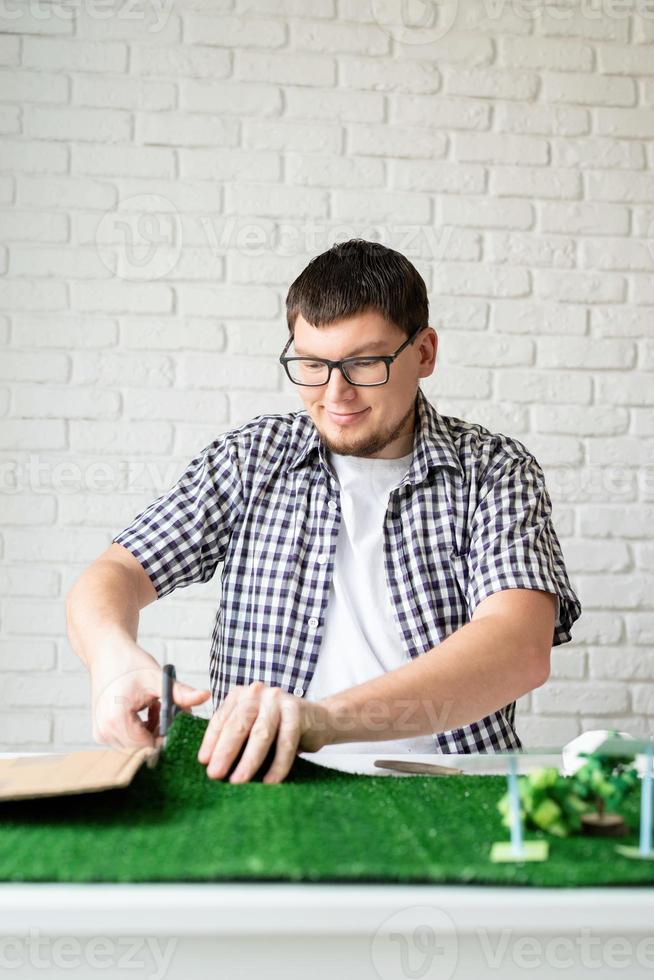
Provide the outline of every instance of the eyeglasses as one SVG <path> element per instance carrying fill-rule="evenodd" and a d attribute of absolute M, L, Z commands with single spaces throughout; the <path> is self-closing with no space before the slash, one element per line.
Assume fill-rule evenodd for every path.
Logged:
<path fill-rule="evenodd" d="M 392 355 L 363 357 L 355 356 L 336 361 L 321 358 L 287 357 L 285 355 L 295 337 L 291 336 L 279 358 L 290 380 L 295 384 L 305 386 L 322 386 L 329 382 L 332 370 L 338 367 L 348 382 L 357 386 L 378 386 L 386 384 L 389 380 L 390 366 L 399 355 L 427 325 L 416 330 Z"/>

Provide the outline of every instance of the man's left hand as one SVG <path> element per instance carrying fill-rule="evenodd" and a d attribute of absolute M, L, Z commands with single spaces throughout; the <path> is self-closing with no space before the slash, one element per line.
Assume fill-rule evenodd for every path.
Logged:
<path fill-rule="evenodd" d="M 228 771 L 243 745 L 247 741 L 243 754 L 229 781 L 233 783 L 249 781 L 261 765 L 273 741 L 277 739 L 276 752 L 271 766 L 263 778 L 264 783 L 282 782 L 289 772 L 297 753 L 316 751 L 327 743 L 329 726 L 327 709 L 318 702 L 305 701 L 276 687 L 269 687 L 259 680 L 247 686 L 237 685 L 231 689 L 209 722 L 197 757 L 199 762 L 206 765 L 209 778 L 222 779 Z"/>

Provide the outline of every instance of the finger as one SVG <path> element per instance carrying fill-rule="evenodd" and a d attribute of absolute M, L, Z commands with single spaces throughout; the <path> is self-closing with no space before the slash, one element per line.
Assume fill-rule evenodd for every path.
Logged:
<path fill-rule="evenodd" d="M 161 709 L 161 704 L 159 698 L 150 704 L 148 710 L 148 717 L 146 725 L 147 729 L 151 732 L 154 733 L 158 731 Z"/>
<path fill-rule="evenodd" d="M 198 689 L 179 681 L 175 680 L 173 684 L 173 700 L 175 704 L 185 708 L 200 704 L 206 701 L 212 695 L 209 689 Z"/>
<path fill-rule="evenodd" d="M 192 706 L 204 702 L 211 695 L 209 690 L 195 688 L 182 682 L 175 681 L 173 685 L 173 701 L 181 712 L 192 714 Z M 158 733 L 161 714 L 161 699 L 157 697 L 148 704 L 148 717 L 145 726 L 149 732 Z"/>
<path fill-rule="evenodd" d="M 264 760 L 278 732 L 280 721 L 279 699 L 277 695 L 268 696 L 269 688 L 262 697 L 257 718 L 251 728 L 246 746 L 242 756 L 230 778 L 230 782 L 236 783 L 249 781 L 259 768 Z"/>
<path fill-rule="evenodd" d="M 234 710 L 226 723 L 214 748 L 207 765 L 207 777 L 214 779 L 221 779 L 227 774 L 239 753 L 243 750 L 249 735 L 251 723 L 243 719 L 238 710 Z"/>
<path fill-rule="evenodd" d="M 154 746 L 154 737 L 143 720 L 138 716 L 138 712 L 156 700 L 157 696 L 153 693 L 149 695 L 144 693 L 133 704 L 126 696 L 117 696 L 114 700 L 118 710 L 109 720 L 104 741 L 117 748 L 128 748 Z"/>
<path fill-rule="evenodd" d="M 257 683 L 256 687 L 252 685 L 240 694 L 234 708 L 228 717 L 223 722 L 219 735 L 212 751 L 207 768 L 207 775 L 211 778 L 222 778 L 229 769 L 246 741 L 259 712 L 259 705 L 261 694 L 261 687 L 266 687 Z"/>
<path fill-rule="evenodd" d="M 260 692 L 266 685 L 258 680 L 247 687 L 240 685 L 231 688 L 227 695 L 211 719 L 205 732 L 198 754 L 198 761 L 204 764 L 209 761 L 224 725 L 230 716 L 236 703 L 250 692 Z"/>
<path fill-rule="evenodd" d="M 221 730 L 226 719 L 231 713 L 235 705 L 238 698 L 238 694 L 236 690 L 232 689 L 221 703 L 207 725 L 200 748 L 198 752 L 198 761 L 204 764 L 208 762 L 210 758 Z"/>
<path fill-rule="evenodd" d="M 124 719 L 120 731 L 117 742 L 113 743 L 122 748 L 153 747 L 155 740 L 154 733 L 150 731 L 146 723 L 136 715 L 130 715 Z"/>
<path fill-rule="evenodd" d="M 149 668 L 138 667 L 134 669 L 124 669 L 107 677 L 100 675 L 97 679 L 93 676 L 92 695 L 93 723 L 99 739 L 116 747 L 129 747 L 135 744 L 143 744 L 143 739 L 139 732 L 140 719 L 135 720 L 138 713 L 160 697 L 161 689 L 161 669 L 157 667 Z M 140 731 L 147 731 L 146 727 L 142 726 Z"/>
<path fill-rule="evenodd" d="M 293 702 L 283 699 L 280 704 L 280 721 L 278 733 L 276 751 L 271 765 L 261 782 L 268 783 L 282 782 L 290 771 L 296 757 L 301 737 L 300 712 L 293 696 Z"/>

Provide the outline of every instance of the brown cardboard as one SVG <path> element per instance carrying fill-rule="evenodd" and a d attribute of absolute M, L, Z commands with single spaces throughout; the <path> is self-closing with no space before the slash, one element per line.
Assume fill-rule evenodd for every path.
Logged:
<path fill-rule="evenodd" d="M 13 800 L 94 792 L 127 786 L 144 762 L 150 767 L 156 764 L 160 748 L 143 747 L 131 749 L 104 749 L 38 756 L 29 755 L 8 759 L 0 759 L 0 800 Z"/>

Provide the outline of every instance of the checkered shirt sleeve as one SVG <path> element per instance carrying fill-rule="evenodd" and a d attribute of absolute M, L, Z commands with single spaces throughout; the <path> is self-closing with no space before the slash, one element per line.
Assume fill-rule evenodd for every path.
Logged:
<path fill-rule="evenodd" d="M 127 549 L 138 559 L 153 582 L 159 599 L 176 589 L 193 583 L 210 581 L 218 563 L 223 560 L 234 525 L 243 508 L 243 493 L 237 449 L 231 434 L 227 433 L 211 443 L 190 462 L 174 486 L 167 492 L 156 499 L 113 539 Z"/>
<path fill-rule="evenodd" d="M 467 599 L 470 617 L 481 600 L 498 591 L 513 588 L 542 590 L 556 595 L 559 600 L 552 646 L 571 640 L 571 626 L 581 613 L 580 603 L 572 589 L 565 568 L 560 544 L 551 520 L 551 504 L 542 469 L 532 454 L 517 457 L 504 457 L 496 464 L 491 464 L 483 477 L 470 527 L 468 554 L 469 575 Z"/>

